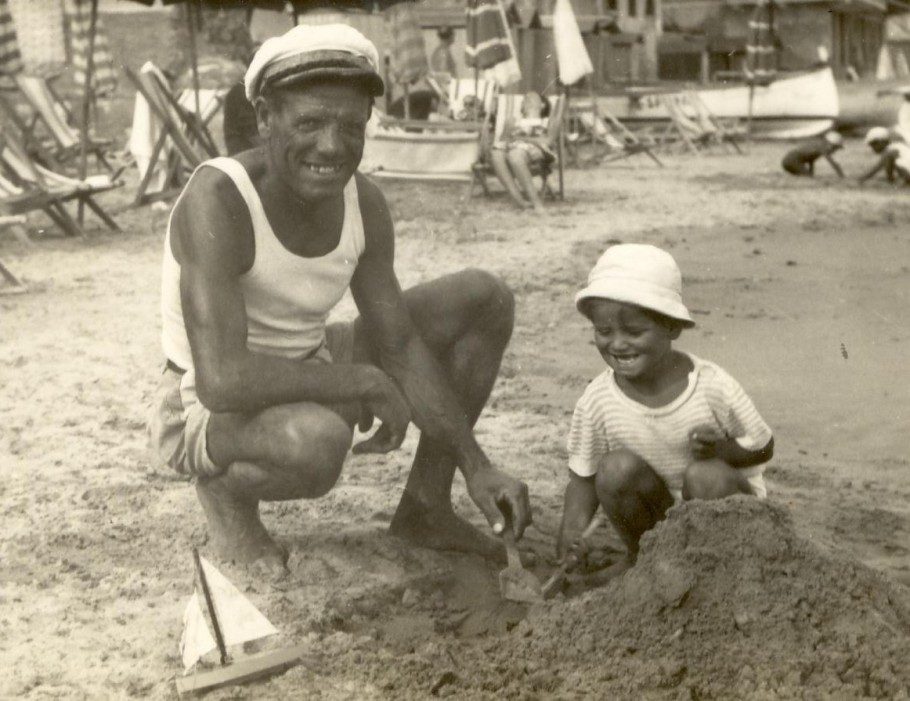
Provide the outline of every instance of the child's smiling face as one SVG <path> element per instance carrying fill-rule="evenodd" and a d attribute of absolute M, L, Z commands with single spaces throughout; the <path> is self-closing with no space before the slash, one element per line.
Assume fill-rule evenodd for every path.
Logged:
<path fill-rule="evenodd" d="M 662 323 L 653 315 L 634 305 L 606 299 L 592 299 L 586 302 L 586 311 L 593 324 L 595 333 L 595 343 L 603 358 L 618 378 L 622 378 L 631 382 L 656 379 L 671 356 L 672 342 L 680 335 L 680 329 Z"/>

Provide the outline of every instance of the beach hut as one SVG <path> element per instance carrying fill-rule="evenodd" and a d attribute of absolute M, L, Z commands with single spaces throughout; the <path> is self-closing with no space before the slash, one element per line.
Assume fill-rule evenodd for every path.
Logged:
<path fill-rule="evenodd" d="M 774 29 L 779 70 L 788 71 L 804 69 L 818 63 L 821 56 L 827 58 L 837 78 L 859 79 L 874 76 L 883 42 L 886 15 L 904 4 L 885 0 L 774 0 Z M 741 72 L 745 61 L 750 19 L 757 0 L 665 0 L 662 8 L 664 32 L 659 48 L 660 77 L 668 79 L 710 80 Z"/>

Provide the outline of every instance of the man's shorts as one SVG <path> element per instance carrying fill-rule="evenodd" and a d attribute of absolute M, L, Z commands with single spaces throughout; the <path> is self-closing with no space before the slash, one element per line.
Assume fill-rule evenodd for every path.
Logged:
<path fill-rule="evenodd" d="M 152 462 L 157 465 L 167 465 L 179 473 L 189 476 L 208 476 L 220 474 L 225 471 L 211 460 L 207 447 L 207 427 L 211 412 L 199 402 L 195 389 L 195 376 L 193 371 L 179 372 L 170 362 L 163 369 L 149 422 L 150 446 L 152 453 Z M 328 324 L 325 331 L 326 342 L 314 355 L 312 362 L 352 363 L 354 358 L 354 322 Z"/>

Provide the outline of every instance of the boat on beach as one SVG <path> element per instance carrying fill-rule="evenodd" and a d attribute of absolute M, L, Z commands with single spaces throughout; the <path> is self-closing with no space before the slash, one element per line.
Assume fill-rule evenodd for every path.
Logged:
<path fill-rule="evenodd" d="M 861 131 L 875 126 L 892 127 L 898 124 L 910 134 L 910 78 L 874 80 L 842 81 L 837 83 L 841 105 L 841 110 L 837 123 L 839 128 Z"/>
<path fill-rule="evenodd" d="M 782 74 L 767 85 L 756 85 L 752 96 L 751 115 L 752 134 L 758 138 L 781 140 L 805 138 L 820 134 L 833 127 L 840 113 L 838 90 L 830 67 L 826 67 L 793 74 Z M 600 113 L 609 113 L 632 129 L 669 123 L 670 117 L 665 105 L 666 98 L 681 91 L 679 87 L 664 86 L 651 88 L 629 88 L 620 93 L 595 96 Z M 718 118 L 735 118 L 747 122 L 750 118 L 750 85 L 730 82 L 714 86 L 687 86 L 686 91 L 694 91 L 711 113 Z M 590 108 L 590 97 L 572 99 L 573 110 L 579 112 Z"/>

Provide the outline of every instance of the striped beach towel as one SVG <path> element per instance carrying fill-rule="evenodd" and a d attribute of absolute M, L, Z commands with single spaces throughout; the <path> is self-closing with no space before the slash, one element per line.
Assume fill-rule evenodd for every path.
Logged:
<path fill-rule="evenodd" d="M 401 3 L 391 8 L 388 12 L 388 16 L 393 44 L 391 73 L 393 80 L 399 84 L 413 84 L 428 73 L 429 68 L 425 44 L 422 31 L 417 20 L 413 7 L 410 3 Z"/>
<path fill-rule="evenodd" d="M 65 9 L 66 27 L 67 25 L 71 59 L 74 70 L 74 80 L 77 85 L 84 86 L 88 59 L 91 0 L 66 0 Z M 105 30 L 101 18 L 97 16 L 94 50 L 92 90 L 96 97 L 111 95 L 117 87 L 117 78 L 114 67 L 114 62 Z"/>
<path fill-rule="evenodd" d="M 12 17 L 9 10 L 7 0 L 0 0 L 0 78 L 10 86 L 14 85 L 9 78 L 23 70 L 22 60 L 18 44 L 16 32 Z"/>
<path fill-rule="evenodd" d="M 754 85 L 766 85 L 774 80 L 776 72 L 775 50 L 773 30 L 773 4 L 771 0 L 763 0 L 757 4 L 749 22 L 749 36 L 746 48 L 746 60 L 743 68 L 746 81 Z"/>

